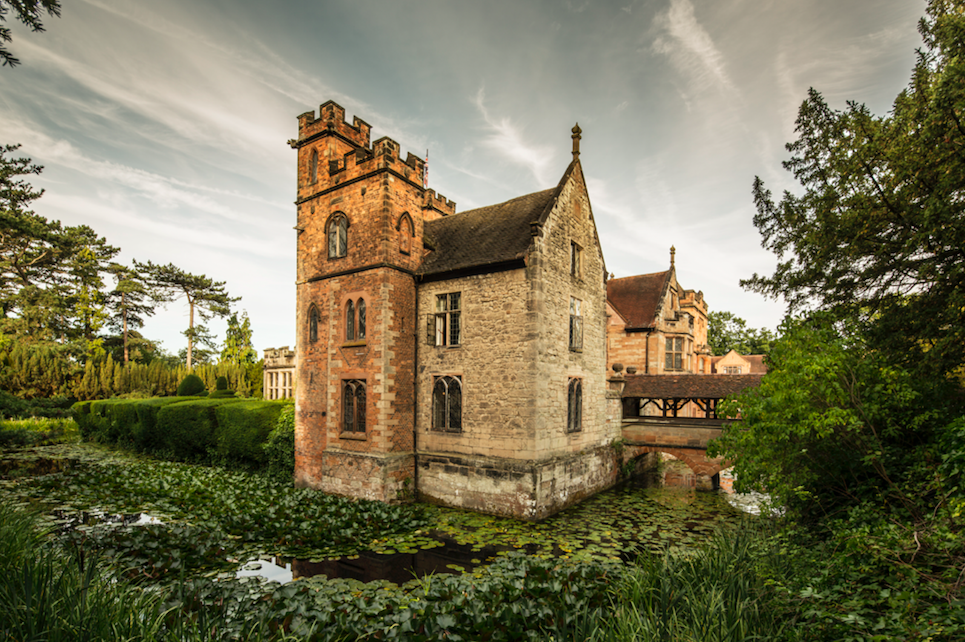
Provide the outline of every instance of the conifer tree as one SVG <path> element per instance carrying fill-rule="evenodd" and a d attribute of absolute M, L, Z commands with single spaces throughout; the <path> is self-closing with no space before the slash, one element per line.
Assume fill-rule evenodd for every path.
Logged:
<path fill-rule="evenodd" d="M 203 275 L 190 274 L 171 264 L 165 265 L 156 265 L 149 261 L 145 264 L 134 262 L 140 272 L 146 276 L 149 283 L 172 298 L 184 296 L 189 306 L 189 327 L 184 333 L 188 340 L 185 361 L 189 371 L 193 365 L 193 351 L 196 343 L 213 347 L 214 338 L 202 324 L 195 325 L 195 313 L 204 322 L 215 316 L 224 317 L 229 313 L 231 304 L 241 297 L 230 297 L 225 289 L 225 282 L 217 282 Z"/>

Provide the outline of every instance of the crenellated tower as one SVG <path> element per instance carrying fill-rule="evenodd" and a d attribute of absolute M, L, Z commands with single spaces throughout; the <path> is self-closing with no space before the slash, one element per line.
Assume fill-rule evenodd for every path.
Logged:
<path fill-rule="evenodd" d="M 300 115 L 298 138 L 289 142 L 297 152 L 297 325 L 298 365 L 296 379 L 296 483 L 338 494 L 392 501 L 414 475 L 416 273 L 423 259 L 424 222 L 453 214 L 456 204 L 422 187 L 424 161 L 410 152 L 403 160 L 398 142 L 386 137 L 370 143 L 370 125 L 357 117 L 347 123 L 344 108 L 329 100 L 315 112 Z"/>

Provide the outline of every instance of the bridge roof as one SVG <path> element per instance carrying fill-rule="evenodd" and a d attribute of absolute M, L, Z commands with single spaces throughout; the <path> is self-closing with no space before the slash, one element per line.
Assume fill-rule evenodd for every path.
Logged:
<path fill-rule="evenodd" d="M 714 398 L 719 399 L 739 393 L 745 389 L 759 386 L 764 375 L 701 375 L 697 374 L 665 375 L 627 375 L 622 397 L 628 398 L 675 399 L 703 399 Z"/>

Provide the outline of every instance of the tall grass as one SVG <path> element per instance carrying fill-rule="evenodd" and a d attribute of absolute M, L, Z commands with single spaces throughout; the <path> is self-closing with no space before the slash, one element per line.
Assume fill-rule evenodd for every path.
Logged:
<path fill-rule="evenodd" d="M 273 638 L 266 622 L 243 624 L 228 621 L 226 608 L 209 608 L 187 612 L 183 607 L 197 598 L 184 593 L 183 586 L 172 589 L 145 588 L 117 578 L 88 551 L 59 549 L 40 529 L 37 517 L 0 500 L 0 640 L 14 640 L 19 642 L 138 641 L 175 640 L 186 642 L 229 639 L 260 640 Z"/>
<path fill-rule="evenodd" d="M 20 447 L 79 440 L 80 436 L 78 425 L 73 419 L 35 417 L 22 419 L 0 419 L 0 448 L 7 447 Z"/>
<path fill-rule="evenodd" d="M 642 556 L 633 568 L 628 570 L 612 598 L 612 609 L 607 618 L 597 622 L 583 639 L 587 642 L 626 642 L 644 640 L 727 642 L 758 640 L 793 639 L 792 618 L 788 617 L 777 593 L 771 590 L 761 571 L 761 563 L 768 555 L 763 549 L 766 538 L 748 525 L 738 531 L 721 531 L 707 546 L 688 556 Z"/>

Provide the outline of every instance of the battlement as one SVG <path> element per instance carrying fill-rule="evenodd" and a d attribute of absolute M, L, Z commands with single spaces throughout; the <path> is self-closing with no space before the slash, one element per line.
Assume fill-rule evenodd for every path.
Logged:
<path fill-rule="evenodd" d="M 268 348 L 264 350 L 264 365 L 265 369 L 294 367 L 295 363 L 295 351 L 286 346 L 277 349 L 273 348 Z"/>
<path fill-rule="evenodd" d="M 455 214 L 456 208 L 456 203 L 440 194 L 438 196 L 434 189 L 427 189 L 424 194 L 423 206 L 424 210 L 433 210 L 443 216 Z"/>
<path fill-rule="evenodd" d="M 337 157 L 328 156 L 327 172 L 335 184 L 354 179 L 372 171 L 389 169 L 421 187 L 425 165 L 424 159 L 410 152 L 402 159 L 400 144 L 392 138 L 383 137 L 370 144 L 371 125 L 355 116 L 351 125 L 346 122 L 344 108 L 331 100 L 320 106 L 318 118 L 312 110 L 299 116 L 299 136 L 297 140 L 289 141 L 292 148 L 314 148 L 313 140 L 335 134 L 355 147 Z M 428 189 L 424 195 L 423 207 L 432 218 L 454 214 L 456 203 Z M 321 188 L 321 185 L 311 180 L 300 184 L 301 197 L 307 196 Z M 317 169 L 320 176 L 324 176 L 325 168 L 324 164 Z M 302 167 L 306 167 L 309 156 L 302 157 Z"/>
<path fill-rule="evenodd" d="M 333 101 L 328 101 L 319 107 L 319 118 L 315 117 L 315 111 L 305 112 L 298 117 L 299 123 L 299 138 L 292 143 L 292 147 L 298 147 L 301 142 L 326 131 L 336 133 L 360 147 L 369 148 L 371 126 L 356 116 L 351 124 L 345 121 L 345 109 Z"/>

